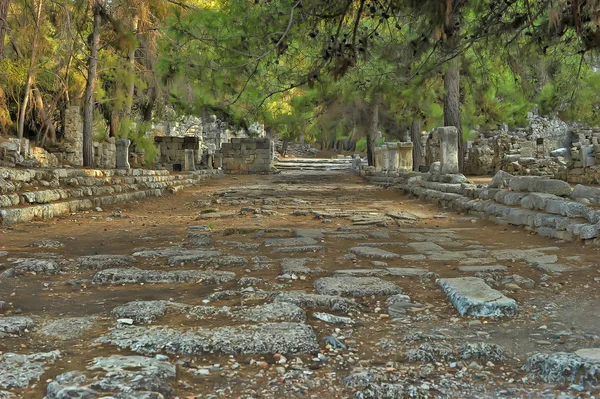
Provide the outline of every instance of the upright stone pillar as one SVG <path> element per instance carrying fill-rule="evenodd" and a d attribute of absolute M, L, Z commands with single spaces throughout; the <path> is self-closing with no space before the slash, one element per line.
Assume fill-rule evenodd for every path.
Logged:
<path fill-rule="evenodd" d="M 376 147 L 374 150 L 374 154 L 375 158 L 374 163 L 375 168 L 382 169 L 383 167 L 383 151 L 381 147 Z"/>
<path fill-rule="evenodd" d="M 222 169 L 223 165 L 223 155 L 221 151 L 216 151 L 218 152 L 215 152 L 213 158 L 214 156 L 213 162 L 215 170 L 216 169 Z"/>
<path fill-rule="evenodd" d="M 214 156 L 214 152 L 209 150 L 207 156 L 207 167 L 209 170 L 213 170 Z"/>
<path fill-rule="evenodd" d="M 63 139 L 65 144 L 66 161 L 74 166 L 83 166 L 83 122 L 79 107 L 77 106 L 71 106 L 65 110 L 65 122 Z"/>
<path fill-rule="evenodd" d="M 459 173 L 458 152 L 458 131 L 456 127 L 452 126 L 447 126 L 438 128 L 440 139 L 440 152 L 441 174 L 454 174 Z"/>
<path fill-rule="evenodd" d="M 382 166 L 383 170 L 389 170 L 390 166 L 390 153 L 389 148 L 387 144 L 384 144 L 380 147 L 382 148 L 382 152 L 383 164 Z"/>
<path fill-rule="evenodd" d="M 404 172 L 408 172 L 412 171 L 413 167 L 413 143 L 409 142 L 402 142 L 398 144 L 399 158 L 399 163 L 398 167 L 400 171 Z"/>
<path fill-rule="evenodd" d="M 127 139 L 121 139 L 116 141 L 116 165 L 117 169 L 130 169 L 131 167 L 129 161 L 129 148 L 131 141 Z"/>
<path fill-rule="evenodd" d="M 399 163 L 399 147 L 398 147 L 400 143 L 387 143 L 387 146 L 389 154 L 389 162 L 388 169 L 391 171 L 395 171 L 398 169 Z"/>
<path fill-rule="evenodd" d="M 184 170 L 187 171 L 192 171 L 196 170 L 195 165 L 195 151 L 192 149 L 185 149 L 184 152 Z"/>

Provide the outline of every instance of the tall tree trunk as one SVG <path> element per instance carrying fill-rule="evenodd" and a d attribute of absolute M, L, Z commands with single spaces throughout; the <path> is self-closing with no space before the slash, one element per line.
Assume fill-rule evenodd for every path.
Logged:
<path fill-rule="evenodd" d="M 414 115 L 412 122 L 410 132 L 411 140 L 413 144 L 413 171 L 419 171 L 419 166 L 425 165 L 425 150 L 421 138 L 421 125 L 422 125 L 420 117 Z"/>
<path fill-rule="evenodd" d="M 148 99 L 145 105 L 144 104 L 143 115 L 143 121 L 144 121 L 148 122 L 152 120 L 154 106 L 157 98 L 157 91 L 156 89 L 153 85 L 148 91 L 147 95 Z"/>
<path fill-rule="evenodd" d="M 374 150 L 375 148 L 378 129 L 379 121 L 379 116 L 380 94 L 376 93 L 378 94 L 373 94 L 369 108 L 369 125 L 367 133 L 367 157 L 369 166 L 375 166 L 375 154 Z"/>
<path fill-rule="evenodd" d="M 444 100 L 444 126 L 455 126 L 458 131 L 458 153 L 459 169 L 462 173 L 464 169 L 465 145 L 462 133 L 460 103 L 460 61 L 459 56 L 456 56 L 449 61 L 444 77 L 444 85 L 446 92 L 446 96 Z"/>
<path fill-rule="evenodd" d="M 5 36 L 8 26 L 7 22 L 8 12 L 9 0 L 0 0 L 0 63 L 3 59 L 4 47 L 4 42 Z"/>
<path fill-rule="evenodd" d="M 24 92 L 24 98 L 20 109 L 18 122 L 17 137 L 22 140 L 24 133 L 24 124 L 27 108 L 29 101 L 30 93 L 34 75 L 37 52 L 37 44 L 39 35 L 41 20 L 41 13 L 43 5 L 43 0 L 39 0 L 39 2 L 36 10 L 34 32 L 31 57 Z"/>
<path fill-rule="evenodd" d="M 102 20 L 102 5 L 99 0 L 94 0 L 93 7 L 93 29 L 90 41 L 90 45 L 91 51 L 88 63 L 88 74 L 87 78 L 84 102 L 83 125 L 83 162 L 85 167 L 93 167 L 94 160 L 93 147 L 93 131 L 92 131 L 94 104 L 94 92 L 97 69 L 100 31 Z"/>
<path fill-rule="evenodd" d="M 137 43 L 132 43 L 130 50 L 128 54 L 128 67 L 129 71 L 127 94 L 123 116 L 126 118 L 130 118 L 132 109 L 133 102 L 135 91 L 135 55 L 137 48 Z M 138 20 L 137 16 L 134 16 L 133 21 L 133 29 L 134 37 L 138 36 L 137 35 L 138 25 Z"/>

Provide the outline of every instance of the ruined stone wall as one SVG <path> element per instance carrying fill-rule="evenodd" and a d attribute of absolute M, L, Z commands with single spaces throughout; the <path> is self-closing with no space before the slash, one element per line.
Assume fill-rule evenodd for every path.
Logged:
<path fill-rule="evenodd" d="M 201 144 L 201 139 L 195 136 L 179 137 L 157 136 L 155 139 L 155 143 L 158 147 L 159 151 L 157 158 L 157 163 L 172 170 L 176 164 L 175 168 L 183 167 L 185 163 L 186 150 L 194 150 L 195 158 L 199 162 L 202 153 Z"/>
<path fill-rule="evenodd" d="M 573 131 L 572 139 L 573 141 L 568 148 L 557 150 L 555 154 L 565 158 L 568 166 L 568 170 L 559 176 L 572 183 L 593 184 L 600 184 L 600 129 L 577 129 Z"/>
<path fill-rule="evenodd" d="M 227 173 L 238 173 L 242 174 L 255 173 L 269 173 L 272 167 L 274 150 L 272 143 L 268 138 L 232 138 L 229 143 L 223 143 L 221 147 L 222 154 L 223 170 Z"/>
<path fill-rule="evenodd" d="M 115 138 L 111 137 L 105 142 L 94 142 L 94 163 L 95 167 L 99 168 L 108 169 L 114 169 L 116 166 L 116 151 Z"/>

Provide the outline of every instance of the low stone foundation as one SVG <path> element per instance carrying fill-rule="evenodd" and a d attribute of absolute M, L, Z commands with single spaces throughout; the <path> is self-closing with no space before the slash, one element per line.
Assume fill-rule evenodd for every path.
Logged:
<path fill-rule="evenodd" d="M 568 183 L 560 180 L 537 177 L 514 177 L 504 172 L 499 172 L 490 185 L 477 185 L 470 183 L 462 174 L 436 174 L 412 172 L 410 173 L 377 171 L 372 167 L 362 167 L 361 175 L 374 184 L 395 188 L 446 208 L 471 215 L 500 224 L 509 224 L 523 227 L 542 236 L 570 241 L 579 240 L 600 245 L 600 209 L 596 205 L 600 203 L 600 189 L 578 185 L 572 190 Z"/>
<path fill-rule="evenodd" d="M 198 171 L 190 173 L 171 174 L 166 170 L 155 170 L 133 169 L 126 170 L 84 169 L 24 169 L 0 168 L 0 225 L 12 225 L 39 219 L 44 219 L 68 215 L 72 213 L 120 203 L 138 200 L 153 196 L 160 196 L 168 192 L 172 193 L 198 183 L 204 178 L 219 173 L 219 171 Z"/>

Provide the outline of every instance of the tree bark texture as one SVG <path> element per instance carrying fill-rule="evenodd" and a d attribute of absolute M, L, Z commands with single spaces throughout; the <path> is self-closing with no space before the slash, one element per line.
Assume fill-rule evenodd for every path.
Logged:
<path fill-rule="evenodd" d="M 413 144 L 413 170 L 418 172 L 420 166 L 425 165 L 425 150 L 422 144 L 421 135 L 421 119 L 415 116 L 412 121 L 410 132 L 411 140 Z"/>
<path fill-rule="evenodd" d="M 38 50 L 37 45 L 39 35 L 41 20 L 41 13 L 43 5 L 43 0 L 39 0 L 36 10 L 34 32 L 30 62 L 28 71 L 22 104 L 20 109 L 18 121 L 17 137 L 22 140 L 24 133 L 24 127 L 25 117 L 29 101 L 31 88 L 32 86 L 35 69 L 37 50 Z"/>
<path fill-rule="evenodd" d="M 9 0 L 0 0 L 0 63 L 3 59 L 4 47 L 4 41 L 6 33 L 8 26 L 7 21 L 9 2 Z"/>
<path fill-rule="evenodd" d="M 93 122 L 94 100 L 94 92 L 97 70 L 100 31 L 102 20 L 102 5 L 99 0 L 94 0 L 93 9 L 93 28 L 90 40 L 91 53 L 88 62 L 88 74 L 87 78 L 84 102 L 83 123 L 83 162 L 85 167 L 93 167 L 94 160 L 93 151 Z"/>
<path fill-rule="evenodd" d="M 444 84 L 446 92 L 446 96 L 444 100 L 444 126 L 455 126 L 458 131 L 458 143 L 459 169 L 462 173 L 464 169 L 465 145 L 462 132 L 460 105 L 460 61 L 458 55 L 448 62 L 448 66 L 444 75 Z"/>
<path fill-rule="evenodd" d="M 379 122 L 379 114 L 380 94 L 374 94 L 371 100 L 369 108 L 369 125 L 367 133 L 367 157 L 369 166 L 374 166 L 375 162 L 375 155 L 374 150 L 375 148 Z"/>

